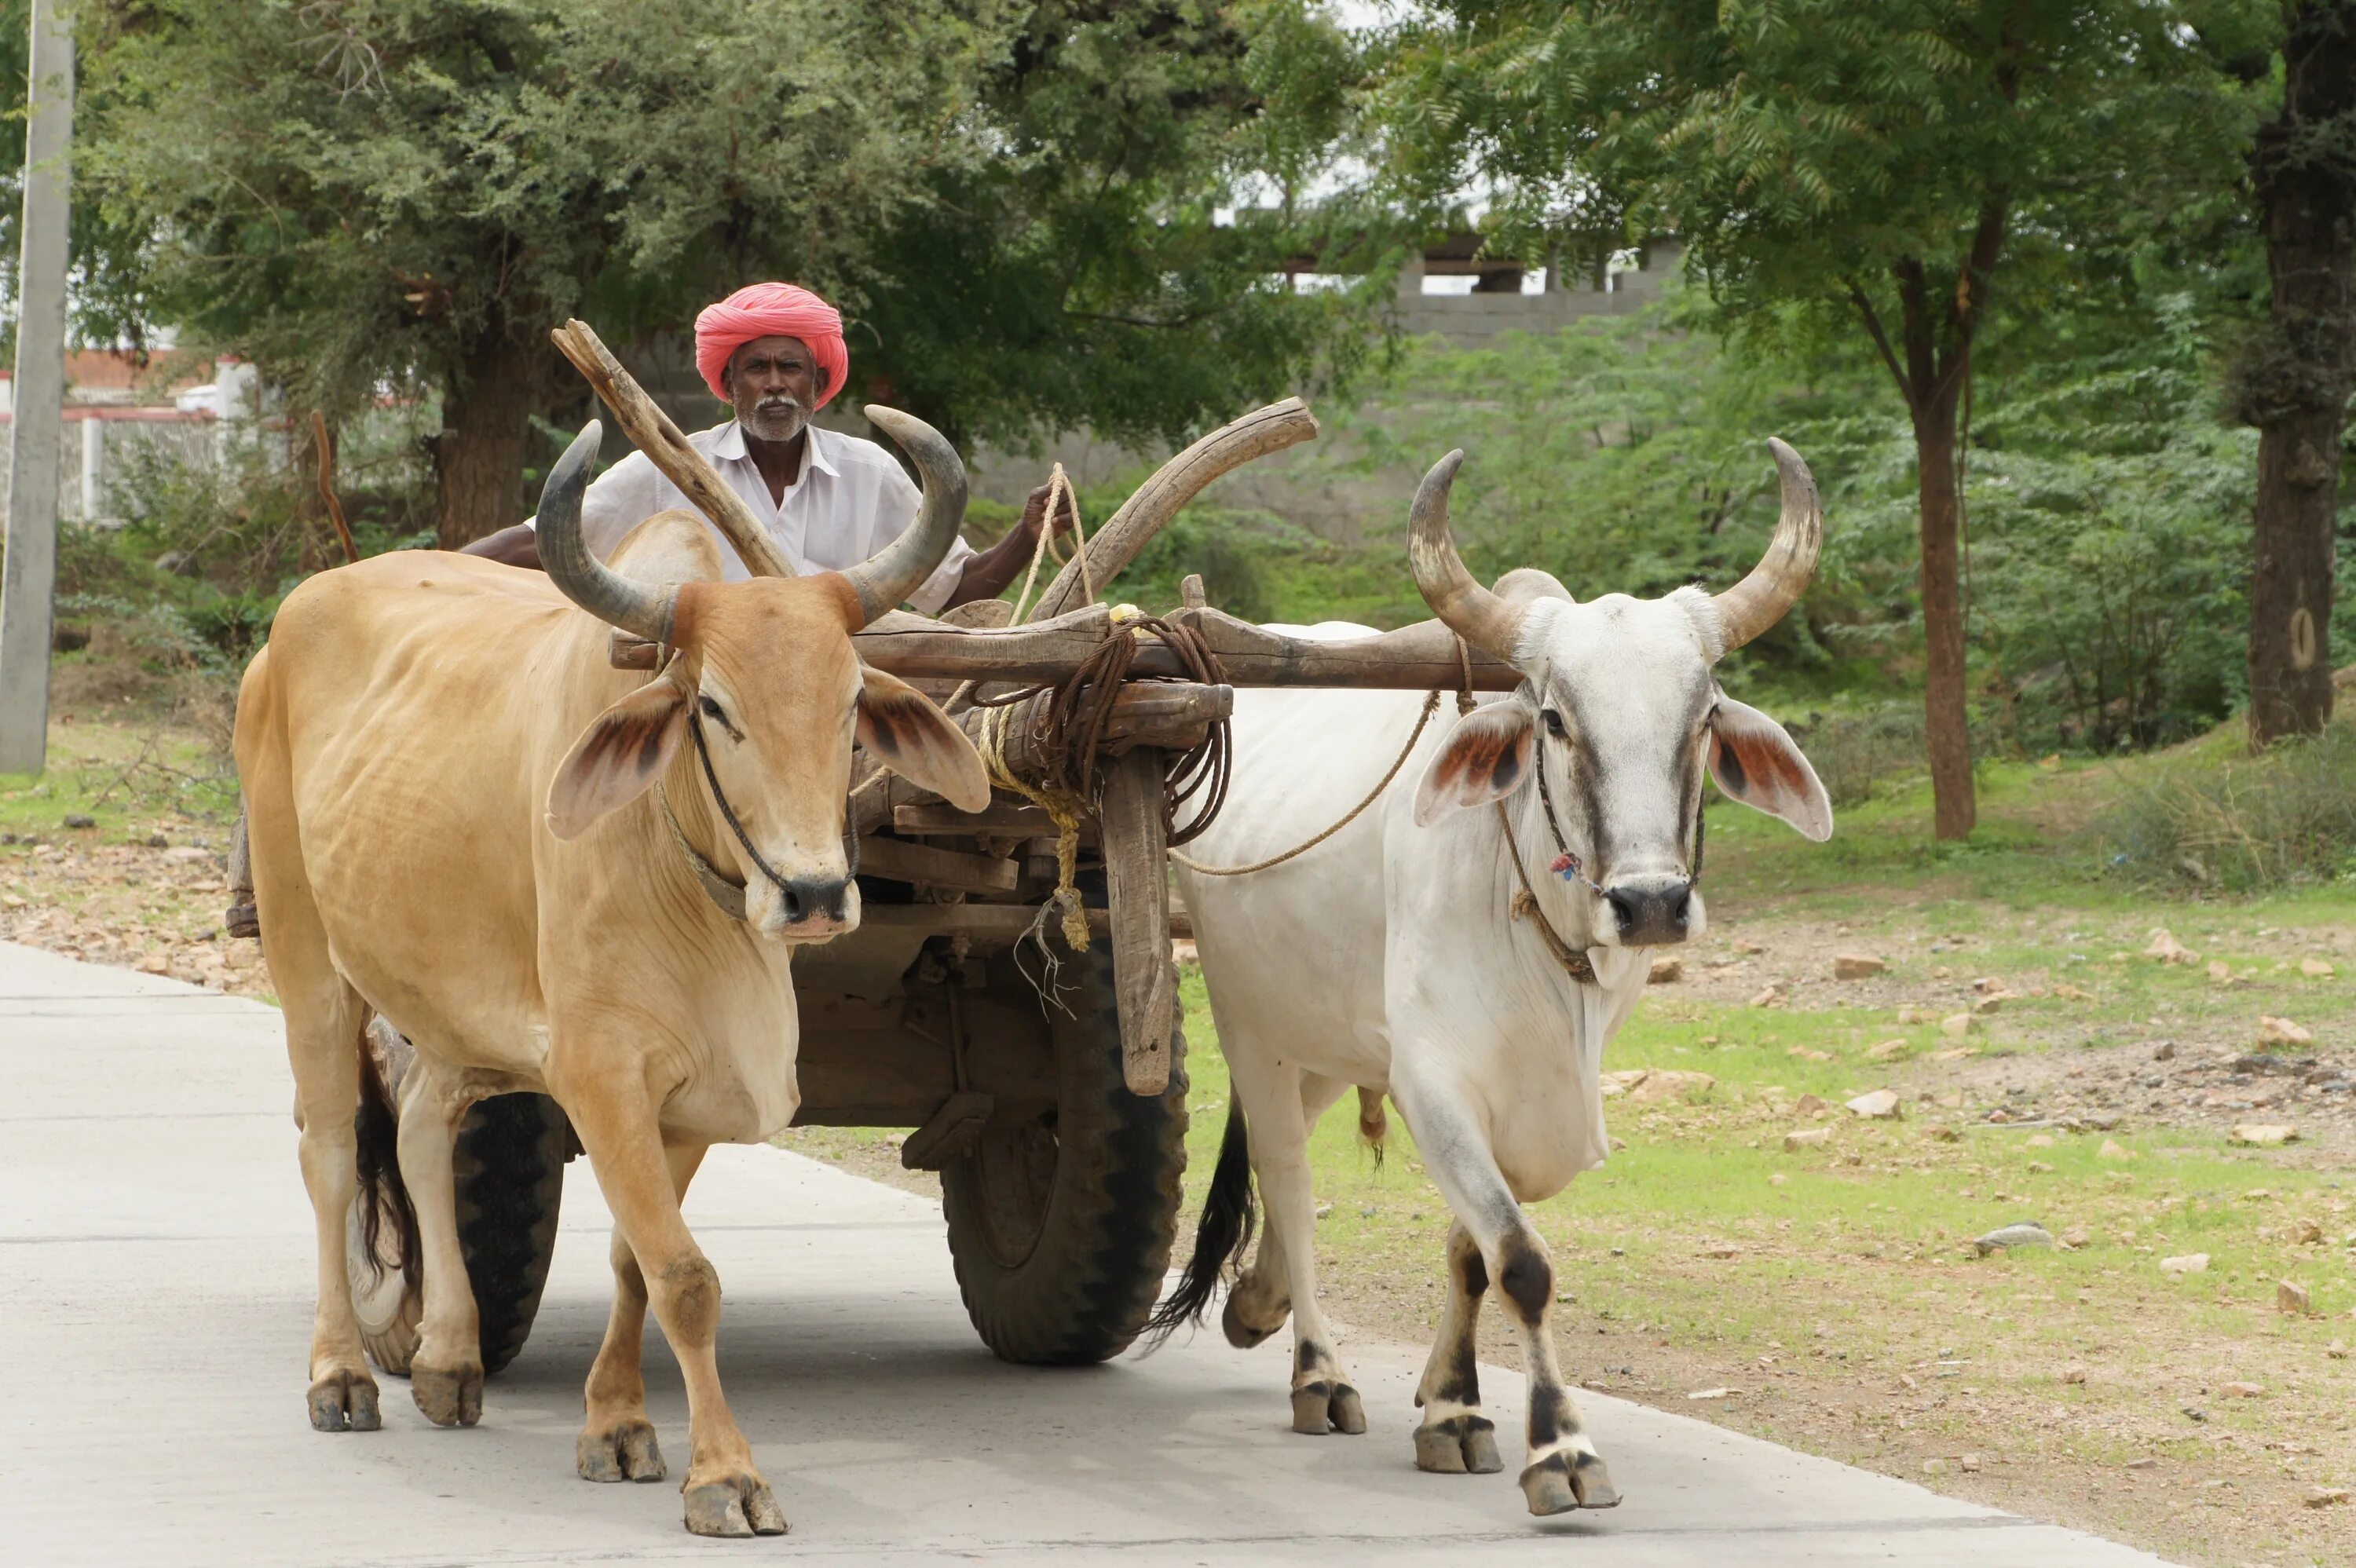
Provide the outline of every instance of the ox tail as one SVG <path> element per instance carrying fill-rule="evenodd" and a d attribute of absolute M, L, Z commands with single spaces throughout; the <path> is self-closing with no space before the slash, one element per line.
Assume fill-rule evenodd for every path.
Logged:
<path fill-rule="evenodd" d="M 1386 1150 L 1388 1126 L 1383 1092 L 1360 1085 L 1357 1090 L 1359 1110 L 1358 1133 L 1370 1150 L 1376 1168 L 1381 1168 Z"/>
<path fill-rule="evenodd" d="M 415 1211 L 400 1169 L 398 1156 L 398 1111 L 376 1052 L 370 1047 L 367 1030 L 359 1037 L 359 1099 L 355 1121 L 357 1169 L 362 1210 L 362 1242 L 366 1264 L 372 1278 L 381 1279 L 389 1264 L 398 1268 L 410 1293 L 422 1292 L 422 1243 Z M 389 1219 L 395 1232 L 388 1248 L 382 1232 Z"/>
<path fill-rule="evenodd" d="M 1220 1284 L 1238 1273 L 1255 1229 L 1257 1211 L 1252 1186 L 1247 1121 L 1239 1100 L 1231 1095 L 1229 1114 L 1220 1151 L 1198 1224 L 1194 1251 L 1177 1285 L 1151 1316 L 1144 1328 L 1150 1352 L 1183 1325 L 1199 1325 Z"/>

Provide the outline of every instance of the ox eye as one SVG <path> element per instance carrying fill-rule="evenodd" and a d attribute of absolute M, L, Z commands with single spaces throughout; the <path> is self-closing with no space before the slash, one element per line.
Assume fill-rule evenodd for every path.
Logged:
<path fill-rule="evenodd" d="M 1541 715 L 1548 733 L 1556 739 L 1564 739 L 1567 735 L 1566 727 L 1560 714 L 1551 708 L 1541 709 Z"/>
<path fill-rule="evenodd" d="M 702 715 L 720 726 L 732 739 L 742 740 L 742 734 L 730 721 L 723 708 L 713 699 L 707 695 L 699 695 L 699 709 Z"/>

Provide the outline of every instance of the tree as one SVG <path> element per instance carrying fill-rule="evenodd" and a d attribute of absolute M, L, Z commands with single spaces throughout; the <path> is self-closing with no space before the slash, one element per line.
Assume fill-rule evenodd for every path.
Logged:
<path fill-rule="evenodd" d="M 2249 162 L 2254 201 L 2265 239 L 2270 283 L 2269 319 L 2245 347 L 2233 369 L 2236 412 L 2260 431 L 2248 656 L 2251 740 L 2262 745 L 2286 735 L 2320 733 L 2334 709 L 2329 632 L 2335 585 L 2338 488 L 2349 400 L 2356 389 L 2356 0 L 2287 0 L 2280 57 L 2280 106 L 2258 132 Z"/>
<path fill-rule="evenodd" d="M 2000 269 L 2027 294 L 2097 267 L 2199 188 L 2229 176 L 2247 112 L 2211 50 L 2257 26 L 2227 4 L 2200 9 L 2206 34 L 2186 27 L 2191 6 L 2126 0 L 1457 0 L 1399 29 L 1379 109 L 1393 132 L 1392 170 L 1412 188 L 1438 195 L 1478 172 L 1496 188 L 1498 243 L 1590 253 L 1662 232 L 1678 233 L 1730 325 L 1772 332 L 1792 311 L 1868 336 L 1905 405 L 1916 449 L 1926 722 L 1938 837 L 1962 838 L 1975 823 L 1965 656 L 1958 432 L 1970 400 L 1973 350 L 1994 308 Z"/>
<path fill-rule="evenodd" d="M 544 329 L 569 314 L 593 314 L 617 335 L 677 315 L 760 264 L 782 263 L 822 284 L 841 272 L 841 241 L 899 204 L 909 169 L 943 154 L 937 127 L 969 106 L 965 86 L 988 36 L 958 16 L 812 0 L 696 0 L 658 8 L 612 0 L 115 0 L 84 14 L 92 112 L 85 165 L 112 210 L 145 226 L 157 315 L 246 352 L 283 383 L 295 404 L 352 410 L 390 382 L 439 394 L 444 427 L 433 443 L 443 544 L 462 544 L 520 517 L 530 417 L 547 409 L 560 384 Z"/>
<path fill-rule="evenodd" d="M 1332 304 L 1271 287 L 1263 242 L 1210 221 L 1209 201 L 1237 165 L 1238 125 L 1255 116 L 1247 21 L 1301 14 L 1295 0 L 1229 8 L 1177 0 L 1139 6 L 977 0 L 956 5 L 884 6 L 830 0 L 100 0 L 87 27 L 91 176 L 114 212 L 152 238 L 146 262 L 155 315 L 261 361 L 296 405 L 349 411 L 391 386 L 439 397 L 443 431 L 432 443 L 445 546 L 480 536 L 522 515 L 532 423 L 580 397 L 544 332 L 569 314 L 593 317 L 610 340 L 683 326 L 699 305 L 754 277 L 788 276 L 832 297 L 850 319 L 855 378 L 970 439 L 1062 429 L 1104 411 L 1114 433 L 1178 433 L 1303 375 L 1323 347 L 1345 343 Z"/>

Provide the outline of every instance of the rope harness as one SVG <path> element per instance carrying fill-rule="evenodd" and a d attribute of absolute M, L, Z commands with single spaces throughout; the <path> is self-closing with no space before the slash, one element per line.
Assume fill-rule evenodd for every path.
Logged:
<path fill-rule="evenodd" d="M 731 880 L 690 843 L 669 800 L 666 786 L 658 782 L 657 792 L 664 819 L 673 839 L 711 901 L 723 914 L 740 922 L 746 919 L 745 884 Z M 718 780 L 699 714 L 691 709 L 689 726 L 703 774 L 716 806 L 753 867 L 783 895 L 790 893 L 789 883 L 761 856 Z M 847 865 L 846 880 L 856 877 L 860 859 L 858 838 L 846 804 L 844 842 Z"/>

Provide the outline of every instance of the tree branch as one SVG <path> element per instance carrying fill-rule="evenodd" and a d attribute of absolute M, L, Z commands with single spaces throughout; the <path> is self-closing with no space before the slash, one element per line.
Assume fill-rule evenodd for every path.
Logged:
<path fill-rule="evenodd" d="M 1911 410 L 1914 400 L 1912 388 L 1904 372 L 1896 357 L 1882 324 L 1869 296 L 1858 281 L 1850 278 L 1844 280 L 1850 296 L 1884 362 Z"/>

